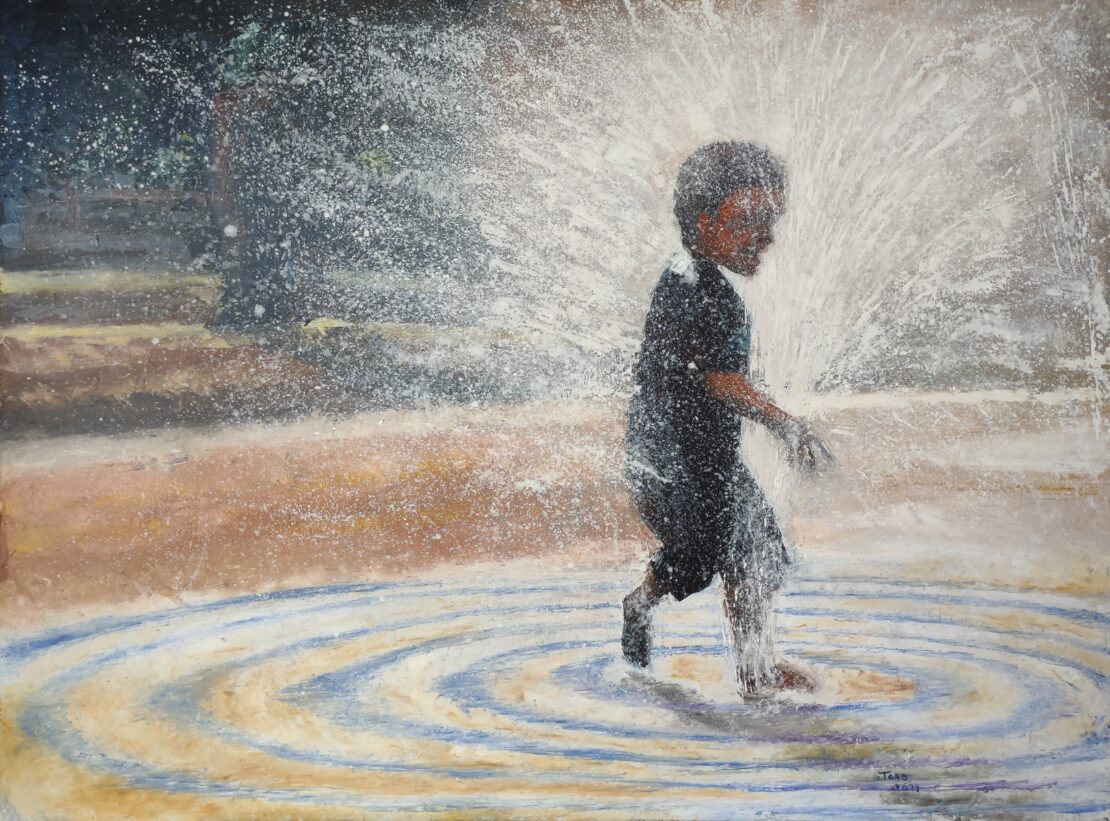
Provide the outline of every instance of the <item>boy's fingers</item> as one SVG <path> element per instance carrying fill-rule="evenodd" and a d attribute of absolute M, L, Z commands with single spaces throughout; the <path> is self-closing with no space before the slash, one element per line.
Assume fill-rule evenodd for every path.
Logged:
<path fill-rule="evenodd" d="M 818 436 L 808 432 L 795 446 L 788 449 L 787 454 L 788 463 L 793 467 L 808 471 L 815 471 L 826 462 L 835 462 L 835 458 L 825 443 Z"/>
<path fill-rule="evenodd" d="M 823 459 L 832 461 L 833 457 L 831 452 L 824 442 L 814 434 L 810 433 L 805 440 L 805 445 L 809 450 L 815 462 Z"/>
<path fill-rule="evenodd" d="M 808 463 L 812 456 L 809 437 L 805 436 L 799 441 L 797 448 L 797 453 L 800 460 L 804 463 Z"/>
<path fill-rule="evenodd" d="M 812 449 L 809 443 L 802 446 L 802 461 L 805 467 L 812 470 L 816 465 L 816 460 Z"/>

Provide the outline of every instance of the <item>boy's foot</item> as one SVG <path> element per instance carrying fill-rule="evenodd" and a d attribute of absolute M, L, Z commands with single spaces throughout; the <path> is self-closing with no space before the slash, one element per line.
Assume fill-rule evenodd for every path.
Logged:
<path fill-rule="evenodd" d="M 819 689 L 819 683 L 815 674 L 801 666 L 779 658 L 775 663 L 771 678 L 757 676 L 753 670 L 738 672 L 737 692 L 744 698 L 763 699 L 777 692 L 790 690 L 812 693 Z"/>
<path fill-rule="evenodd" d="M 651 648 L 651 629 L 650 610 L 633 599 L 633 594 L 623 599 L 623 616 L 622 649 L 624 657 L 630 664 L 641 667 L 646 667 L 650 664 Z"/>
<path fill-rule="evenodd" d="M 819 683 L 816 676 L 810 671 L 801 666 L 785 660 L 781 659 L 775 663 L 776 689 L 785 690 L 794 690 L 812 693 L 819 689 Z"/>
<path fill-rule="evenodd" d="M 747 670 L 742 672 L 738 671 L 737 692 L 744 698 L 757 698 L 765 694 L 765 689 L 753 671 Z"/>

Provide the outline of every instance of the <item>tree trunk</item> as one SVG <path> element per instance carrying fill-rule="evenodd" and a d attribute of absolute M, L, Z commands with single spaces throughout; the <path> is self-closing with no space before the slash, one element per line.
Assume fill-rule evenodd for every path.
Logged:
<path fill-rule="evenodd" d="M 254 115 L 262 111 L 271 101 L 266 91 L 257 87 L 239 87 L 221 90 L 213 98 L 208 177 L 208 202 L 213 224 L 218 232 L 218 262 L 225 288 L 216 324 L 236 326 L 266 324 L 285 319 L 290 311 L 289 289 L 282 272 L 282 257 L 271 250 L 282 245 L 281 227 L 274 217 L 273 198 L 267 196 L 265 184 L 249 183 L 250 174 L 258 175 L 259 167 L 252 168 L 251 148 L 259 135 L 252 133 Z"/>

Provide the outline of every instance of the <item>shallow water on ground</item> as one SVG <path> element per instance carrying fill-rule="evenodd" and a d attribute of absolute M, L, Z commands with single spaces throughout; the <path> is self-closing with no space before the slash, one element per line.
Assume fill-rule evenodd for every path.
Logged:
<path fill-rule="evenodd" d="M 780 649 L 818 674 L 820 690 L 745 702 L 731 688 L 715 599 L 707 593 L 659 615 L 656 659 L 650 672 L 631 671 L 619 658 L 619 599 L 627 574 L 565 571 L 542 579 L 507 567 L 501 578 L 336 585 L 212 601 L 130 617 L 109 617 L 16 639 L 5 646 L 2 687 L 5 790 L 13 817 L 89 817 L 142 812 L 151 802 L 177 817 L 361 817 L 384 811 L 540 815 L 553 811 L 723 818 L 764 810 L 810 817 L 815 809 L 848 817 L 888 817 L 942 806 L 947 812 L 1094 812 L 1110 801 L 1105 782 L 1110 664 L 1105 650 L 1110 604 L 1104 600 L 1001 588 L 927 584 L 881 577 L 830 577 L 811 564 L 779 601 Z"/>

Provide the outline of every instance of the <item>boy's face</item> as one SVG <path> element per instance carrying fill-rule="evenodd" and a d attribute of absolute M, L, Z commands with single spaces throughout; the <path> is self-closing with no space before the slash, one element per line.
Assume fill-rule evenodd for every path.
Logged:
<path fill-rule="evenodd" d="M 773 242 L 773 227 L 784 206 L 784 196 L 781 190 L 752 187 L 738 189 L 724 201 L 715 217 L 703 212 L 697 218 L 698 250 L 711 261 L 741 275 L 750 276 L 755 274 L 760 261 L 760 254 Z"/>

